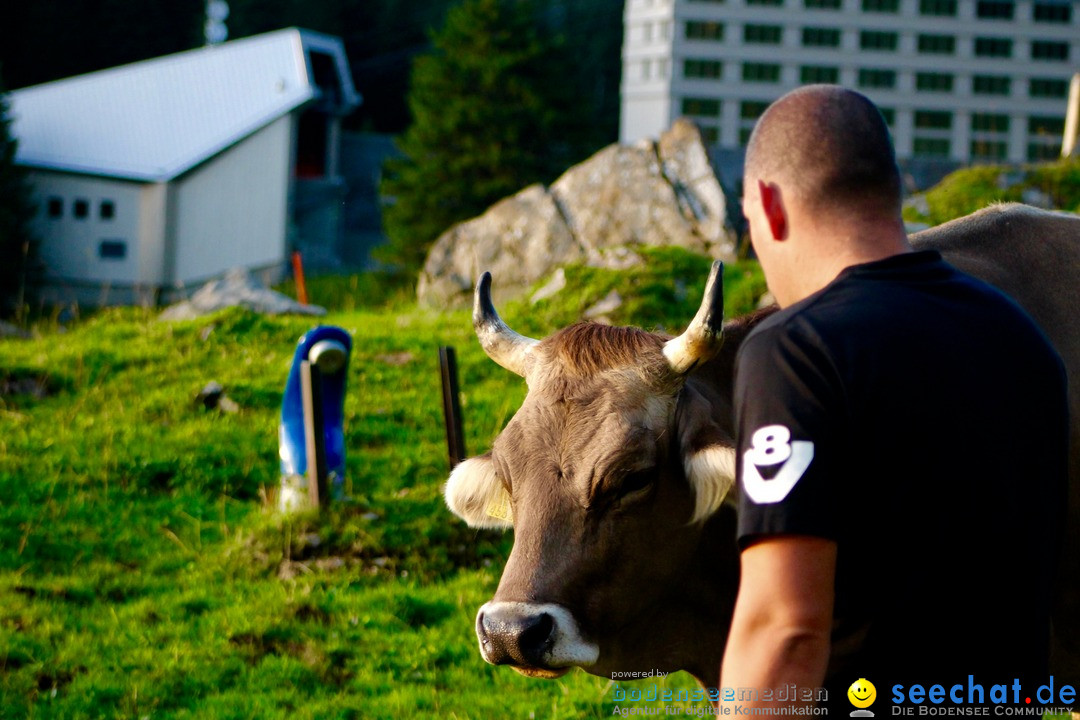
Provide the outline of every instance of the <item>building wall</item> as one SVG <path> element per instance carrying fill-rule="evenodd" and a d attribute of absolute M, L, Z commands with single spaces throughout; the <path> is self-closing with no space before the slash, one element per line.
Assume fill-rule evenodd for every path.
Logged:
<path fill-rule="evenodd" d="M 1052 156 L 1060 147 L 1069 78 L 1080 64 L 1080 3 L 1075 0 L 1016 0 L 1012 2 L 902 0 L 626 0 L 621 140 L 630 143 L 644 136 L 656 136 L 678 116 L 689 116 L 700 124 L 708 141 L 725 150 L 742 147 L 763 107 L 790 89 L 813 82 L 833 82 L 861 90 L 880 106 L 893 132 L 898 157 L 956 161 L 1028 161 Z"/>
<path fill-rule="evenodd" d="M 150 246 L 160 239 L 162 216 L 146 214 L 154 188 L 143 183 L 31 169 L 30 177 L 39 209 L 33 223 L 34 232 L 41 239 L 40 256 L 44 266 L 46 283 L 56 286 L 90 284 L 131 286 L 143 284 L 154 285 L 160 282 L 160 265 L 154 266 Z"/>
<path fill-rule="evenodd" d="M 173 182 L 168 202 L 171 215 L 166 264 L 171 269 L 169 280 L 173 285 L 193 285 L 234 267 L 263 268 L 270 266 L 283 267 L 286 259 L 288 198 L 294 114 L 281 118 Z"/>

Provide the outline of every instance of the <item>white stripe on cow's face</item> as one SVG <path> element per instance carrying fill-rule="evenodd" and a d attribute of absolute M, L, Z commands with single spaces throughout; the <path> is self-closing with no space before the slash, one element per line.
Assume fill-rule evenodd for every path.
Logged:
<path fill-rule="evenodd" d="M 735 483 L 736 467 L 736 455 L 735 448 L 717 445 L 706 447 L 684 458 L 684 469 L 695 495 L 695 507 L 691 522 L 703 521 L 717 511 Z"/>
<path fill-rule="evenodd" d="M 544 653 L 541 659 L 547 668 L 587 667 L 596 663 L 599 657 L 599 647 L 594 643 L 588 642 L 583 638 L 578 625 L 571 612 L 563 606 L 550 603 L 498 602 L 493 601 L 484 604 L 479 610 L 477 616 L 494 611 L 509 612 L 525 616 L 537 616 L 543 614 L 551 616 L 554 622 L 550 646 Z M 485 652 L 485 648 L 481 640 L 480 650 L 486 661 L 490 662 Z"/>
<path fill-rule="evenodd" d="M 489 508 L 502 508 L 509 504 L 505 489 L 497 477 L 489 454 L 465 460 L 454 468 L 444 489 L 444 495 L 447 505 L 452 512 L 466 522 L 470 527 L 507 529 L 513 526 L 507 512 L 489 512 Z"/>

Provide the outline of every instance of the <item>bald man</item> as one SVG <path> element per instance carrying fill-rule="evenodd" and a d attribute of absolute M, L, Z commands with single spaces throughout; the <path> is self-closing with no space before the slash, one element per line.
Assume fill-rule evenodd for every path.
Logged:
<path fill-rule="evenodd" d="M 741 581 L 721 674 L 722 688 L 826 687 L 833 712 L 853 711 L 846 690 L 863 677 L 877 688 L 875 715 L 889 715 L 892 703 L 991 703 L 992 685 L 1007 684 L 1010 704 L 1021 704 L 1046 681 L 1052 572 L 1065 501 L 1067 418 L 1064 369 L 1055 352 L 1026 314 L 1000 292 L 944 263 L 936 252 L 912 252 L 901 220 L 901 183 L 888 130 L 874 104 L 856 92 L 833 86 L 807 86 L 782 97 L 758 121 L 747 148 L 743 205 L 755 250 L 781 310 L 760 325 L 740 348 L 736 374 Z"/>

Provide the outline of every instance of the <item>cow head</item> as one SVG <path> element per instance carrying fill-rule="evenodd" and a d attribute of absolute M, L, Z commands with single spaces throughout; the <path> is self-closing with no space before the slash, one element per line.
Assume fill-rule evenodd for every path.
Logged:
<path fill-rule="evenodd" d="M 524 377 L 529 389 L 523 404 L 485 455 L 467 460 L 453 470 L 444 492 L 449 508 L 473 527 L 514 527 L 514 545 L 493 600 L 481 607 L 475 622 L 481 653 L 489 663 L 510 665 L 525 675 L 551 678 L 577 665 L 597 675 L 654 669 L 657 662 L 672 665 L 665 670 L 688 669 L 675 637 L 663 637 L 679 619 L 673 604 L 683 603 L 687 612 L 714 615 L 717 625 L 726 625 L 723 603 L 702 590 L 722 574 L 728 578 L 738 570 L 702 554 L 724 555 L 720 547 L 703 548 L 707 527 L 714 524 L 735 476 L 729 405 L 719 413 L 706 385 L 687 381 L 693 371 L 714 357 L 722 343 L 722 265 L 714 262 L 700 310 L 684 333 L 673 339 L 631 328 L 579 323 L 540 341 L 517 334 L 503 322 L 490 302 L 490 275 L 485 273 L 476 287 L 473 322 L 482 347 L 497 364 Z M 731 511 L 722 535 L 731 544 Z"/>

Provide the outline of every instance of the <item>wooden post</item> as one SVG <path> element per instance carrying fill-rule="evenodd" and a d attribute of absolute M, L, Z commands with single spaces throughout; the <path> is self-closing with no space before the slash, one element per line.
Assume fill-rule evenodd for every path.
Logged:
<path fill-rule="evenodd" d="M 460 403 L 456 360 L 456 356 L 453 348 L 444 346 L 439 348 L 440 370 L 441 374 L 443 407 L 450 469 L 452 469 L 466 457 L 466 453 Z"/>
<path fill-rule="evenodd" d="M 304 305 L 308 305 L 308 297 L 303 269 L 301 252 L 297 251 L 293 251 L 291 256 L 298 302 Z"/>
<path fill-rule="evenodd" d="M 321 379 L 321 372 L 316 364 L 304 359 L 301 364 L 300 375 L 304 422 L 308 489 L 311 506 L 321 510 L 321 503 L 329 498 L 327 487 L 327 472 Z"/>

